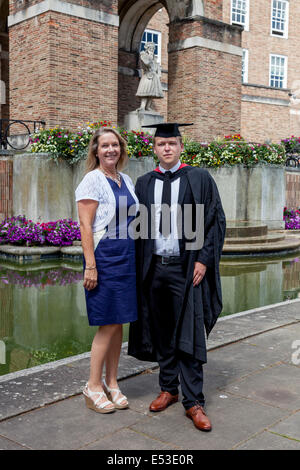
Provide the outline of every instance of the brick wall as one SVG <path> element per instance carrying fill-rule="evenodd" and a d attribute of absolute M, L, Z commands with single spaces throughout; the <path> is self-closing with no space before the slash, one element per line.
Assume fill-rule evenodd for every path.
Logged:
<path fill-rule="evenodd" d="M 194 126 L 185 132 L 194 138 L 202 141 L 233 132 L 238 132 L 240 128 L 240 112 L 241 84 L 239 72 L 241 65 L 241 56 L 231 54 L 197 46 L 188 49 L 171 52 L 169 56 L 169 120 L 175 120 L 185 122 L 194 122 Z M 170 44 L 192 37 L 198 36 L 238 46 L 240 45 L 240 31 L 219 23 L 203 20 L 172 23 L 170 27 Z"/>
<path fill-rule="evenodd" d="M 299 46 L 300 34 L 299 26 L 300 6 L 300 1 L 290 1 L 288 39 L 271 36 L 271 1 L 251 0 L 250 5 L 250 12 L 249 31 L 242 32 L 242 47 L 248 49 L 249 59 L 248 83 L 265 87 L 269 87 L 269 61 L 270 54 L 276 54 L 288 57 L 287 89 L 283 90 L 244 87 L 242 93 L 250 94 L 262 97 L 277 98 L 285 100 L 288 104 L 290 99 L 288 95 L 290 89 L 295 90 L 300 89 L 299 73 L 300 67 L 300 50 Z M 269 137 L 276 142 L 292 134 L 300 135 L 300 116 L 289 112 L 291 108 L 278 105 L 261 103 L 250 103 L 242 101 L 242 133 L 244 137 L 250 140 L 263 141 Z M 230 0 L 224 0 L 223 21 L 230 23 Z M 298 114 L 300 109 L 298 105 Z"/>
<path fill-rule="evenodd" d="M 204 0 L 204 13 L 206 17 L 222 21 L 223 13 L 223 4 L 224 0 Z"/>
<path fill-rule="evenodd" d="M 118 27 L 112 26 L 50 11 L 23 22 L 10 27 L 9 35 L 10 39 L 10 94 L 11 118 L 20 117 L 24 119 L 42 119 L 46 121 L 48 128 L 57 125 L 73 129 L 82 124 L 102 118 L 117 123 L 118 37 Z M 95 2 L 87 2 L 83 5 L 96 6 Z M 108 1 L 103 4 L 108 5 Z"/>
<path fill-rule="evenodd" d="M 0 104 L 0 118 L 8 119 L 9 115 L 9 60 L 8 56 L 9 52 L 8 51 L 9 47 L 8 44 L 8 34 L 4 32 L 0 32 L 0 46 L 1 44 L 0 53 L 0 80 L 4 81 L 5 87 L 5 104 Z"/>
<path fill-rule="evenodd" d="M 4 157 L 0 155 L 0 221 L 7 217 L 12 216 L 12 207 L 13 171 L 13 163 L 12 158 L 8 157 Z"/>
<path fill-rule="evenodd" d="M 292 172 L 286 171 L 286 207 L 289 209 L 298 209 L 300 206 L 300 171 L 298 172 L 294 171 Z"/>

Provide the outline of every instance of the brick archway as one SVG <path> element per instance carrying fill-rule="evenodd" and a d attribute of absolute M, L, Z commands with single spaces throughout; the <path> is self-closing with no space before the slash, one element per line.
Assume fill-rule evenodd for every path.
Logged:
<path fill-rule="evenodd" d="M 126 114 L 138 108 L 140 101 L 135 95 L 138 86 L 139 78 L 139 53 L 142 36 L 149 22 L 157 24 L 156 19 L 160 10 L 165 9 L 165 23 L 162 27 L 166 29 L 165 25 L 169 25 L 173 21 L 204 14 L 203 0 L 119 0 L 118 4 L 120 25 L 119 28 L 119 75 L 118 86 L 119 90 L 118 95 L 118 124 L 123 125 Z M 164 100 L 155 100 L 154 105 L 154 109 L 159 112 L 167 119 L 168 111 L 168 94 L 167 90 L 168 74 L 168 58 L 163 65 L 163 77 L 162 79 L 165 97 Z M 166 52 L 166 57 L 168 54 L 167 50 L 168 44 L 168 36 L 164 45 Z"/>
<path fill-rule="evenodd" d="M 223 0 L 119 0 L 119 79 L 118 116 L 119 124 L 123 126 L 125 114 L 136 109 L 139 103 L 134 94 L 138 86 L 139 50 L 141 38 L 150 18 L 161 8 L 165 8 L 169 15 L 168 72 L 168 103 L 165 118 L 171 121 L 194 122 L 195 126 L 186 131 L 193 137 L 203 141 L 219 136 L 240 131 L 241 111 L 241 63 L 242 59 L 241 38 L 241 29 L 223 22 Z"/>
<path fill-rule="evenodd" d="M 204 9 L 203 0 L 159 0 L 161 1 L 153 0 L 119 0 L 119 15 L 120 19 L 119 40 L 119 45 L 120 49 L 130 52 L 138 52 L 141 39 L 144 30 L 152 16 L 161 8 L 166 8 L 171 22 L 175 20 L 182 19 L 194 16 L 204 16 Z"/>

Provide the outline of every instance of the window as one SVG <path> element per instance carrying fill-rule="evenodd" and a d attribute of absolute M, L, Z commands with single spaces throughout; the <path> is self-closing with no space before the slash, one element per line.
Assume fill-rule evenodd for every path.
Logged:
<path fill-rule="evenodd" d="M 242 83 L 248 83 L 248 51 L 247 49 L 243 49 L 242 64 Z"/>
<path fill-rule="evenodd" d="M 287 57 L 279 55 L 270 55 L 270 85 L 271 87 L 282 88 L 286 88 L 287 86 Z"/>
<path fill-rule="evenodd" d="M 245 30 L 249 30 L 249 0 L 231 0 L 231 24 L 236 24 L 244 26 Z"/>
<path fill-rule="evenodd" d="M 155 50 L 155 55 L 159 63 L 161 63 L 161 32 L 148 29 L 147 28 L 144 32 L 141 43 L 140 50 L 141 51 L 143 51 L 147 42 L 152 42 L 156 45 Z"/>
<path fill-rule="evenodd" d="M 272 0 L 271 25 L 271 35 L 275 35 L 281 37 L 287 38 L 288 34 L 288 23 L 289 7 L 289 3 L 285 0 Z"/>

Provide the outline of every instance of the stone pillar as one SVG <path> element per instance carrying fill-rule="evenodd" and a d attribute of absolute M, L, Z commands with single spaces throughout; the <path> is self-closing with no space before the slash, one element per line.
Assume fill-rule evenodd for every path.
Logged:
<path fill-rule="evenodd" d="M 170 24 L 169 63 L 169 101 L 168 120 L 180 122 L 194 122 L 194 126 L 185 132 L 197 140 L 204 141 L 226 134 L 240 132 L 241 122 L 241 81 L 242 59 L 241 36 L 242 28 L 201 16 L 173 21 Z"/>
<path fill-rule="evenodd" d="M 0 150 L 0 222 L 7 217 L 11 217 L 13 214 L 13 152 L 5 150 Z"/>
<path fill-rule="evenodd" d="M 62 126 L 72 129 L 87 122 L 103 119 L 117 123 L 118 81 L 118 29 L 119 21 L 117 0 L 106 0 L 102 2 L 91 0 L 72 0 L 68 1 L 52 0 L 30 0 L 21 3 L 17 0 L 10 0 L 10 15 L 8 19 L 10 52 L 9 56 L 10 76 L 10 96 L 11 118 L 45 120 L 47 127 Z"/>

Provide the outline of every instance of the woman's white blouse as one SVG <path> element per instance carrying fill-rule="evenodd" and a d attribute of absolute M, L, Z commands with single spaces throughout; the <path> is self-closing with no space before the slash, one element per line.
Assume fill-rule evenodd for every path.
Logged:
<path fill-rule="evenodd" d="M 81 182 L 75 191 L 76 202 L 86 199 L 98 201 L 98 205 L 95 216 L 92 229 L 94 233 L 104 229 L 114 217 L 116 206 L 116 200 L 112 189 L 104 174 L 100 170 L 96 169 L 86 174 Z M 124 173 L 120 173 L 128 189 L 136 202 L 136 214 L 138 211 L 138 200 L 134 191 L 134 186 L 130 177 Z"/>

